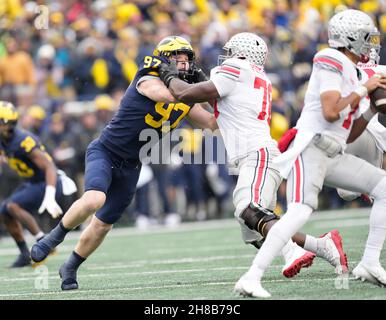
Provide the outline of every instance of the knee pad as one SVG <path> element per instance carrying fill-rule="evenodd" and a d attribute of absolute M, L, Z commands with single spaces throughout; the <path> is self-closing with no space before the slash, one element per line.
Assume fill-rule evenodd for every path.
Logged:
<path fill-rule="evenodd" d="M 386 199 L 386 177 L 383 177 L 381 181 L 377 184 L 371 192 L 371 196 L 373 196 L 376 200 L 385 199 Z"/>
<path fill-rule="evenodd" d="M 269 210 L 261 207 L 253 207 L 250 205 L 241 213 L 240 217 L 244 220 L 245 225 L 251 230 L 255 230 L 261 234 L 262 236 L 263 234 L 263 230 L 267 223 L 272 220 L 277 220 L 280 218 L 279 217 Z"/>

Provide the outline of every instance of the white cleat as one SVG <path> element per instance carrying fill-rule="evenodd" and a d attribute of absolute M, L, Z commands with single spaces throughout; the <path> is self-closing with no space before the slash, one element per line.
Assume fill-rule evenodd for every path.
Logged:
<path fill-rule="evenodd" d="M 351 201 L 359 197 L 362 194 L 355 192 L 350 191 L 343 189 L 339 189 L 338 187 L 337 192 L 339 196 L 339 197 L 346 201 Z"/>
<path fill-rule="evenodd" d="M 271 294 L 262 287 L 260 281 L 254 280 L 249 279 L 243 276 L 237 281 L 237 282 L 234 288 L 234 292 L 239 294 L 243 296 L 261 298 L 270 298 Z"/>
<path fill-rule="evenodd" d="M 313 253 L 309 252 L 298 246 L 296 246 L 293 251 L 290 257 L 291 258 L 287 260 L 285 265 L 282 270 L 282 274 L 287 278 L 291 278 L 298 274 L 302 268 L 306 268 L 311 266 L 316 255 Z"/>
<path fill-rule="evenodd" d="M 181 216 L 177 213 L 168 213 L 165 219 L 165 223 L 166 227 L 173 228 L 174 228 L 178 227 L 181 223 Z"/>
<path fill-rule="evenodd" d="M 370 266 L 361 261 L 354 269 L 351 274 L 353 274 L 355 279 L 361 280 L 362 282 L 367 281 L 378 285 L 382 287 L 386 286 L 386 272 L 384 268 L 379 264 L 374 265 Z"/>
<path fill-rule="evenodd" d="M 342 239 L 338 231 L 339 230 L 333 230 L 320 237 L 325 239 L 325 244 L 324 248 L 318 248 L 317 253 L 316 251 L 317 256 L 322 258 L 329 262 L 334 267 L 337 274 L 348 273 L 348 266 L 347 257 L 343 250 Z"/>

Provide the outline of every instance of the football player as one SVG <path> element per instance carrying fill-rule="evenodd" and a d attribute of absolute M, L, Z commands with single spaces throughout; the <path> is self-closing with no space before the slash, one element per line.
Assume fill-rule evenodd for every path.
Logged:
<path fill-rule="evenodd" d="M 225 44 L 226 56 L 219 56 L 223 61 L 221 65 L 212 69 L 210 80 L 196 84 L 188 84 L 178 79 L 178 71 L 173 63 L 161 65 L 160 70 L 161 77 L 175 98 L 186 103 L 205 101 L 211 101 L 214 106 L 216 119 L 223 137 L 231 166 L 237 167 L 239 174 L 237 184 L 233 194 L 234 205 L 236 209 L 234 214 L 240 225 L 244 242 L 252 244 L 259 248 L 263 240 L 268 234 L 271 227 L 278 221 L 279 217 L 273 213 L 276 203 L 276 193 L 282 180 L 278 168 L 272 161 L 280 154 L 276 142 L 270 135 L 271 101 L 272 84 L 264 71 L 264 66 L 267 56 L 267 46 L 263 39 L 252 33 L 240 33 L 235 35 Z M 327 260 L 335 267 L 345 262 L 339 233 L 335 230 L 323 236 L 324 245 L 323 249 L 310 252 L 304 250 L 290 240 L 281 251 L 286 263 L 281 273 L 287 277 L 292 277 L 297 274 L 302 267 L 307 267 L 311 265 L 316 253 Z M 294 236 L 293 240 L 300 245 L 304 245 L 305 235 L 299 233 Z"/>
<path fill-rule="evenodd" d="M 383 167 L 383 156 L 386 149 L 386 114 L 379 113 L 373 117 L 367 126 L 365 131 L 353 142 L 348 145 L 345 152 L 352 154 L 360 158 L 365 160 L 374 165 L 381 168 Z M 378 64 L 380 58 L 378 53 L 380 49 L 380 44 L 374 44 L 369 62 L 364 64 L 359 63 L 358 67 L 361 72 L 361 82 L 365 82 L 372 76 L 377 73 L 386 73 L 386 66 Z M 350 201 L 358 198 L 361 194 L 357 192 L 354 192 L 342 189 L 337 189 L 339 196 L 345 200 Z M 361 113 L 366 111 L 370 104 L 370 98 L 367 96 L 366 98 L 361 100 L 359 107 Z M 373 202 L 366 195 L 362 195 L 364 199 Z"/>
<path fill-rule="evenodd" d="M 296 126 L 297 132 L 288 150 L 273 160 L 279 165 L 282 176 L 287 179 L 287 193 L 288 211 L 272 228 L 248 271 L 236 282 L 236 289 L 246 295 L 265 298 L 271 295 L 261 286 L 261 279 L 266 269 L 287 242 L 308 220 L 311 214 L 317 207 L 319 193 L 323 185 L 342 188 L 371 195 L 375 200 L 370 215 L 370 229 L 362 260 L 354 270 L 360 270 L 365 279 L 371 280 L 375 279 L 377 283 L 386 284 L 386 272 L 381 265 L 379 260 L 386 233 L 386 172 L 355 156 L 345 153 L 346 142 L 354 141 L 363 131 L 376 112 L 370 107 L 361 115 L 358 109 L 359 102 L 378 87 L 386 88 L 386 75 L 373 76 L 362 85 L 359 81 L 356 66 L 359 61 L 365 62 L 369 60 L 370 50 L 373 43 L 377 42 L 380 35 L 371 18 L 361 11 L 349 9 L 338 13 L 331 18 L 328 25 L 329 47 L 318 52 L 313 59 L 313 69 L 305 96 L 305 104 Z M 324 240 L 306 236 L 304 249 L 309 250 L 318 250 Z M 342 269 L 337 273 L 348 273 L 347 265 L 342 264 Z"/>
<path fill-rule="evenodd" d="M 120 103 L 119 109 L 111 121 L 103 130 L 99 138 L 90 143 L 86 152 L 85 191 L 82 197 L 73 204 L 64 216 L 60 224 L 45 237 L 32 247 L 31 254 L 32 259 L 37 262 L 43 260 L 51 250 L 63 241 L 67 233 L 83 222 L 91 215 L 96 212 L 87 228 L 83 232 L 78 243 L 68 259 L 60 268 L 59 272 L 62 279 L 62 290 L 78 289 L 77 274 L 78 268 L 85 260 L 101 243 L 114 224 L 121 216 L 124 210 L 130 203 L 134 194 L 141 167 L 141 163 L 139 157 L 140 149 L 146 142 L 139 139 L 140 133 L 146 129 L 154 129 L 160 135 L 175 128 L 183 118 L 187 117 L 200 127 L 213 129 L 217 128 L 214 117 L 199 104 L 191 105 L 180 103 L 171 94 L 159 77 L 157 70 L 161 63 L 171 60 L 175 60 L 179 71 L 179 76 L 186 81 L 200 81 L 204 75 L 200 70 L 195 67 L 195 54 L 189 42 L 179 36 L 171 36 L 163 39 L 156 47 L 152 55 L 144 58 L 134 79 L 126 91 Z"/>
<path fill-rule="evenodd" d="M 0 207 L 0 215 L 8 231 L 15 240 L 20 252 L 18 257 L 11 267 L 22 267 L 31 265 L 30 253 L 24 238 L 22 225 L 24 225 L 37 240 L 43 238 L 44 234 L 31 214 L 36 211 L 42 213 L 46 210 L 50 213 L 53 218 L 57 218 L 63 211 L 57 202 L 63 194 L 61 181 L 58 177 L 57 169 L 50 155 L 46 152 L 44 147 L 36 136 L 29 132 L 20 129 L 16 127 L 18 119 L 18 113 L 16 109 L 10 102 L 0 101 L 0 153 L 11 169 L 13 169 L 25 182 L 11 194 L 8 198 L 4 200 Z"/>

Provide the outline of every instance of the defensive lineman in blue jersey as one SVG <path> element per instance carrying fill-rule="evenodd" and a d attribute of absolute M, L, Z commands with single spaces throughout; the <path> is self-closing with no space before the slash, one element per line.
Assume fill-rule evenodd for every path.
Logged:
<path fill-rule="evenodd" d="M 16 128 L 18 117 L 18 113 L 15 108 L 11 103 L 4 101 L 0 101 L 0 153 L 1 157 L 25 182 L 11 194 L 8 198 L 4 200 L 0 207 L 0 217 L 3 221 L 7 229 L 16 242 L 21 253 L 11 267 L 22 267 L 31 265 L 30 253 L 23 236 L 22 223 L 39 241 L 44 235 L 34 218 L 30 213 L 37 211 L 42 214 L 46 209 L 55 218 L 59 217 L 62 211 L 57 202 L 62 195 L 62 187 L 60 181 L 57 177 L 57 172 L 56 167 L 51 158 L 37 137 L 31 133 Z"/>
<path fill-rule="evenodd" d="M 63 241 L 67 233 L 82 223 L 91 215 L 95 213 L 89 225 L 83 232 L 78 243 L 68 259 L 60 268 L 59 273 L 62 279 L 61 289 L 66 290 L 78 289 L 77 271 L 82 262 L 101 244 L 104 238 L 129 204 L 134 194 L 141 167 L 139 156 L 140 149 L 145 142 L 139 141 L 139 135 L 143 129 L 153 128 L 160 134 L 166 130 L 173 130 L 186 115 L 199 127 L 213 129 L 217 128 L 215 118 L 198 104 L 191 107 L 182 103 L 178 103 L 158 76 L 158 66 L 165 61 L 176 60 L 181 78 L 191 82 L 197 82 L 205 80 L 205 76 L 194 64 L 194 52 L 190 44 L 182 37 L 172 36 L 163 39 L 156 47 L 152 56 L 146 56 L 135 77 L 121 101 L 119 109 L 115 116 L 102 132 L 99 138 L 90 144 L 86 152 L 85 192 L 81 198 L 74 203 L 64 216 L 60 224 L 34 246 L 31 251 L 31 258 L 37 262 L 43 260 L 51 250 Z"/>

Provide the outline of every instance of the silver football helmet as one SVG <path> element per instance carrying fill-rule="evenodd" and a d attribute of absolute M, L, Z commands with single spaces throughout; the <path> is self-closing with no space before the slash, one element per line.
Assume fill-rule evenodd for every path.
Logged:
<path fill-rule="evenodd" d="M 330 47 L 335 48 L 346 48 L 351 52 L 360 58 L 360 61 L 366 63 L 370 57 L 371 49 L 374 49 L 378 53 L 380 49 L 380 34 L 370 16 L 359 10 L 348 9 L 335 14 L 330 20 L 328 26 L 328 42 Z"/>
<path fill-rule="evenodd" d="M 244 33 L 239 33 L 233 36 L 228 40 L 223 48 L 227 52 L 226 55 L 219 55 L 219 63 L 229 58 L 235 57 L 238 58 L 244 58 L 252 64 L 258 66 L 264 66 L 267 57 L 268 51 L 267 45 L 263 39 L 255 34 L 247 32 L 242 32 Z"/>

